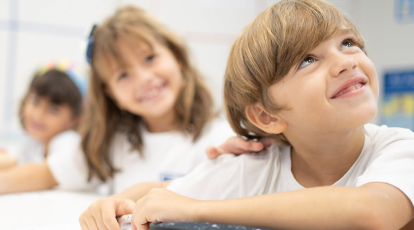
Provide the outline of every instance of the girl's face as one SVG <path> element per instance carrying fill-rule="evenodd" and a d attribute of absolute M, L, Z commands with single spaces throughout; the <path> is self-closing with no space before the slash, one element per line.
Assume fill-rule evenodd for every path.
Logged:
<path fill-rule="evenodd" d="M 276 103 L 287 106 L 288 109 L 277 114 L 288 124 L 286 131 L 295 129 L 300 132 L 300 130 L 312 133 L 325 133 L 349 130 L 363 125 L 371 121 L 377 113 L 378 88 L 378 81 L 376 71 L 372 62 L 356 44 L 352 33 L 347 31 L 324 41 L 309 53 L 298 66 L 294 66 L 282 80 L 270 87 L 270 94 Z"/>
<path fill-rule="evenodd" d="M 141 116 L 145 120 L 158 119 L 162 119 L 168 116 L 174 116 L 174 106 L 179 95 L 183 80 L 181 69 L 180 65 L 170 50 L 156 41 L 152 41 L 152 48 L 143 43 L 137 43 L 138 45 L 131 49 L 125 42 L 120 41 L 118 46 L 121 54 L 127 63 L 126 68 L 122 68 L 112 62 L 112 73 L 107 82 L 108 87 L 107 91 L 121 109 L 129 111 L 131 113 Z"/>
<path fill-rule="evenodd" d="M 24 105 L 23 112 L 23 123 L 26 130 L 29 135 L 40 141 L 44 143 L 48 143 L 54 136 L 66 130 L 73 128 L 77 124 L 77 119 L 74 119 L 72 115 L 72 111 L 69 105 L 57 105 L 50 102 L 48 98 L 44 97 L 39 97 L 34 93 L 30 93 Z"/>

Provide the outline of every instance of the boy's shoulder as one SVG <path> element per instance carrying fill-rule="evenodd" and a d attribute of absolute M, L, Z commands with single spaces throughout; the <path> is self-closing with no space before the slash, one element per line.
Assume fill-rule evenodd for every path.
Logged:
<path fill-rule="evenodd" d="M 393 143 L 397 141 L 410 140 L 414 140 L 414 134 L 411 130 L 403 128 L 395 127 L 389 127 L 385 125 L 380 126 L 372 124 L 366 124 L 364 127 L 366 135 L 370 140 L 373 144 L 387 145 Z"/>
<path fill-rule="evenodd" d="M 210 160 L 200 164 L 197 168 L 187 175 L 181 178 L 175 180 L 169 185 L 168 189 L 173 191 L 179 194 L 197 199 L 207 200 L 222 199 L 227 199 L 264 194 L 263 189 L 266 189 L 270 182 L 271 184 L 280 172 L 282 156 L 290 147 L 273 145 L 258 153 L 248 153 L 239 155 L 229 154 L 224 154 L 214 160 Z"/>

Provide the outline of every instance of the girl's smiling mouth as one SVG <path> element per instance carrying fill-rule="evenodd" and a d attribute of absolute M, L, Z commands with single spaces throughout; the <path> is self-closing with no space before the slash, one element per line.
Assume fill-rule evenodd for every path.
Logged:
<path fill-rule="evenodd" d="M 165 83 L 153 88 L 145 93 L 145 94 L 140 97 L 139 101 L 142 102 L 148 102 L 156 99 L 160 96 L 162 95 L 165 90 L 167 86 L 167 85 L 166 81 Z"/>
<path fill-rule="evenodd" d="M 355 95 L 365 90 L 365 86 L 367 82 L 366 78 L 361 76 L 356 76 L 346 81 L 334 92 L 332 97 L 330 98 L 332 99 L 341 98 Z"/>

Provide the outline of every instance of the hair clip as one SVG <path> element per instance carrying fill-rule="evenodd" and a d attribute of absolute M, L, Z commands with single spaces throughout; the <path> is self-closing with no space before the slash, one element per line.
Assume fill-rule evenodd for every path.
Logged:
<path fill-rule="evenodd" d="M 65 73 L 75 85 L 78 89 L 83 97 L 84 95 L 85 97 L 87 90 L 88 82 L 87 78 L 83 75 L 83 70 L 81 69 L 72 62 L 68 60 L 59 60 L 57 61 L 51 61 L 45 64 L 38 69 L 36 73 L 39 76 L 41 76 L 50 70 L 57 70 Z"/>
<path fill-rule="evenodd" d="M 96 23 L 92 28 L 90 34 L 88 38 L 88 41 L 86 53 L 86 58 L 88 63 L 91 64 L 92 60 L 92 53 L 93 49 L 94 39 L 93 33 L 96 27 L 97 27 Z"/>

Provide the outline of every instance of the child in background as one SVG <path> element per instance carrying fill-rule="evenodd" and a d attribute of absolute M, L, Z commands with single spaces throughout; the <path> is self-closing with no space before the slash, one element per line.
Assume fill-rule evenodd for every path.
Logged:
<path fill-rule="evenodd" d="M 50 156 L 45 164 L 35 166 L 28 177 L 37 183 L 22 183 L 28 180 L 23 175 L 23 169 L 7 175 L 0 175 L 0 193 L 49 188 L 58 184 L 62 189 L 76 190 L 91 189 L 106 182 L 110 185 L 108 193 L 117 193 L 137 183 L 151 181 L 163 182 L 186 174 L 207 158 L 204 152 L 209 145 L 216 145 L 234 134 L 227 122 L 223 119 L 218 119 L 214 112 L 212 97 L 197 69 L 191 63 L 185 43 L 143 10 L 131 6 L 127 6 L 120 9 L 112 16 L 92 30 L 90 40 L 88 56 L 91 65 L 90 86 L 88 92 L 88 107 L 79 129 L 83 140 L 72 148 L 62 149 L 58 157 Z"/>
<path fill-rule="evenodd" d="M 96 222 L 100 226 L 120 229 L 112 226 L 116 215 L 132 213 L 132 229 L 148 229 L 149 222 L 194 221 L 245 225 L 276 229 L 396 229 L 413 227 L 411 221 L 414 215 L 414 133 L 406 129 L 367 124 L 377 114 L 378 82 L 375 66 L 366 55 L 364 41 L 355 26 L 331 4 L 322 0 L 282 0 L 262 13 L 242 32 L 233 45 L 228 61 L 225 77 L 225 101 L 228 119 L 236 133 L 249 138 L 273 137 L 275 143 L 259 154 L 244 154 L 237 157 L 231 154 L 224 154 L 217 159 L 202 164 L 184 177 L 172 181 L 166 189 L 160 188 L 151 190 L 144 198 L 129 196 L 135 192 L 142 194 L 142 185 L 137 185 L 118 195 L 94 203 L 81 217 L 80 222 Z M 105 208 L 102 217 L 92 218 L 99 208 Z"/>
<path fill-rule="evenodd" d="M 75 68 L 74 64 L 68 61 L 61 61 L 59 62 L 50 62 L 39 69 L 34 76 L 24 97 L 21 103 L 19 113 L 21 124 L 27 134 L 24 141 L 17 148 L 10 148 L 0 155 L 0 170 L 12 167 L 18 164 L 33 162 L 43 162 L 47 156 L 55 152 L 53 148 L 58 142 L 62 143 L 64 147 L 73 143 L 73 139 L 78 139 L 76 132 L 73 130 L 77 125 L 81 115 L 83 104 L 82 95 L 86 94 L 86 80 L 75 73 Z"/>

